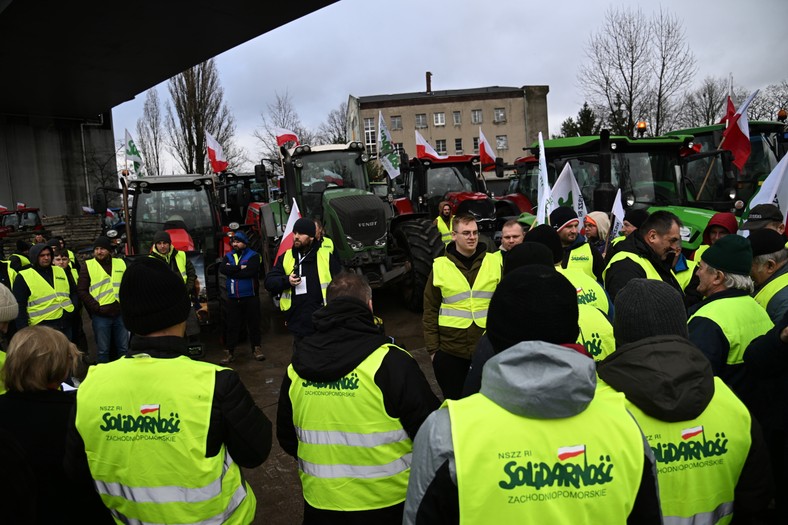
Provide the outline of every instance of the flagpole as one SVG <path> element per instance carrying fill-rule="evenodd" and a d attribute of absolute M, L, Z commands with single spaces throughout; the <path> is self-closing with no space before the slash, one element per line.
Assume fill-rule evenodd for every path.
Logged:
<path fill-rule="evenodd" d="M 715 164 L 717 156 L 713 157 L 711 162 L 698 193 L 694 198 L 699 199 L 706 185 L 711 172 Z M 721 141 L 717 148 L 719 150 L 721 150 L 724 143 L 727 137 L 723 136 Z"/>

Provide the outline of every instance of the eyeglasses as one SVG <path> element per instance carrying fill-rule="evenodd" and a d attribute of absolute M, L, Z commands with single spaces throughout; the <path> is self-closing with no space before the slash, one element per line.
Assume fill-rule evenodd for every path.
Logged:
<path fill-rule="evenodd" d="M 477 229 L 472 231 L 464 231 L 460 232 L 454 231 L 455 234 L 460 235 L 466 238 L 474 237 L 478 237 L 479 233 Z"/>

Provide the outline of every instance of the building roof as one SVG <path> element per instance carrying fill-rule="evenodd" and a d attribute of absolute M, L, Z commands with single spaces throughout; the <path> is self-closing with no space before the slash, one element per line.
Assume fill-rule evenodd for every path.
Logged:
<path fill-rule="evenodd" d="M 430 92 L 419 92 L 364 96 L 357 97 L 363 110 L 367 107 L 396 106 L 406 102 L 410 104 L 427 104 L 465 99 L 471 100 L 503 98 L 509 96 L 522 96 L 525 89 L 530 86 L 515 87 L 487 86 L 478 88 L 449 90 L 434 90 Z M 537 86 L 547 89 L 549 86 Z"/>

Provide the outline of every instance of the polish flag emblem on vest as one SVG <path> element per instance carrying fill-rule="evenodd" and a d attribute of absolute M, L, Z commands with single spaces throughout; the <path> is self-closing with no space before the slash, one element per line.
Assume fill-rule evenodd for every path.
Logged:
<path fill-rule="evenodd" d="M 703 425 L 684 429 L 681 432 L 681 436 L 683 440 L 686 440 L 703 433 Z"/>
<path fill-rule="evenodd" d="M 159 411 L 161 405 L 157 404 L 144 404 L 146 405 L 141 405 L 140 409 L 140 413 L 143 415 Z"/>
<path fill-rule="evenodd" d="M 573 446 L 561 447 L 558 450 L 558 459 L 562 461 L 585 454 L 586 446 L 584 445 L 577 445 Z"/>

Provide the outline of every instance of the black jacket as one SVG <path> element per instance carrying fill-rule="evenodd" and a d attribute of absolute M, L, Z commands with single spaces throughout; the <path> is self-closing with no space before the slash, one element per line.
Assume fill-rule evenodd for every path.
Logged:
<path fill-rule="evenodd" d="M 381 345 L 390 343 L 389 339 L 381 334 L 367 305 L 354 298 L 338 297 L 314 315 L 315 334 L 297 342 L 292 364 L 298 376 L 309 381 L 328 382 L 342 378 L 352 371 Z M 398 419 L 412 440 L 426 417 L 440 405 L 415 359 L 400 350 L 390 349 L 375 376 L 375 382 L 382 392 L 386 412 L 390 417 Z M 402 523 L 402 505 L 376 511 L 338 513 L 311 508 L 305 501 L 305 522 L 330 523 L 336 520 L 345 523 Z M 293 419 L 293 409 L 289 395 L 291 383 L 289 376 L 285 374 L 281 388 L 277 416 L 277 438 L 282 450 L 296 458 L 298 445 Z"/>
<path fill-rule="evenodd" d="M 662 261 L 659 257 L 643 239 L 636 230 L 624 240 L 618 243 L 616 252 L 629 252 L 645 258 L 652 264 L 664 282 L 672 286 L 684 296 L 684 292 L 670 270 L 670 261 Z M 610 296 L 611 301 L 614 301 L 617 294 L 629 281 L 635 278 L 646 278 L 646 273 L 639 264 L 629 259 L 624 259 L 614 263 L 608 267 L 604 280 L 604 285 Z"/>
<path fill-rule="evenodd" d="M 219 452 L 223 443 L 236 464 L 245 468 L 255 468 L 264 462 L 270 452 L 272 441 L 272 424 L 256 404 L 236 372 L 230 369 L 217 370 L 209 427 L 206 440 L 206 450 L 205 457 L 215 457 Z M 151 337 L 135 336 L 132 340 L 127 358 L 132 358 L 136 354 L 145 353 L 156 359 L 174 358 L 187 354 L 186 340 L 178 337 Z M 75 479 L 91 479 L 86 456 L 84 443 L 75 426 L 75 410 L 71 417 L 66 449 L 66 467 Z M 90 380 L 89 374 L 85 381 Z"/>
<path fill-rule="evenodd" d="M 313 240 L 312 247 L 299 265 L 299 251 L 295 248 L 290 249 L 297 264 L 300 276 L 306 279 L 307 287 L 307 294 L 296 295 L 293 288 L 291 307 L 284 314 L 288 329 L 296 336 L 303 337 L 313 333 L 312 314 L 323 306 L 323 297 L 318 274 L 317 252 L 323 241 Z M 292 288 L 289 282 L 289 274 L 285 273 L 283 265 L 283 255 L 265 277 L 264 286 L 272 295 L 281 294 L 285 289 Z M 340 272 L 341 268 L 338 258 L 332 253 L 329 259 L 329 267 L 332 277 Z"/>
<path fill-rule="evenodd" d="M 654 336 L 619 347 L 615 352 L 597 364 L 597 372 L 600 378 L 616 390 L 624 393 L 627 399 L 651 417 L 668 422 L 677 422 L 695 419 L 706 409 L 714 394 L 714 374 L 708 361 L 700 350 L 688 340 L 679 336 Z M 764 512 L 771 500 L 773 487 L 771 482 L 769 457 L 758 421 L 753 417 L 751 427 L 751 446 L 734 492 L 734 515 L 737 522 L 745 523 Z"/>
<path fill-rule="evenodd" d="M 108 510 L 103 504 L 91 482 L 75 484 L 68 482 L 63 464 L 68 420 L 76 401 L 75 393 L 52 390 L 33 392 L 9 392 L 0 397 L 0 419 L 4 433 L 18 444 L 21 456 L 14 458 L 19 464 L 16 468 L 7 470 L 8 464 L 3 460 L 5 480 L 0 482 L 1 494 L 7 496 L 12 489 L 18 490 L 22 487 L 6 487 L 5 484 L 22 484 L 27 497 L 33 501 L 23 502 L 17 499 L 2 502 L 2 512 L 6 519 L 12 519 L 8 523 L 72 524 L 91 523 L 114 523 Z M 27 521 L 21 518 L 27 512 L 31 512 L 35 517 Z M 26 472 L 31 479 L 30 485 L 25 484 Z M 1 454 L 6 454 L 11 451 L 5 447 Z M 33 505 L 27 508 L 19 508 L 23 505 Z"/>

